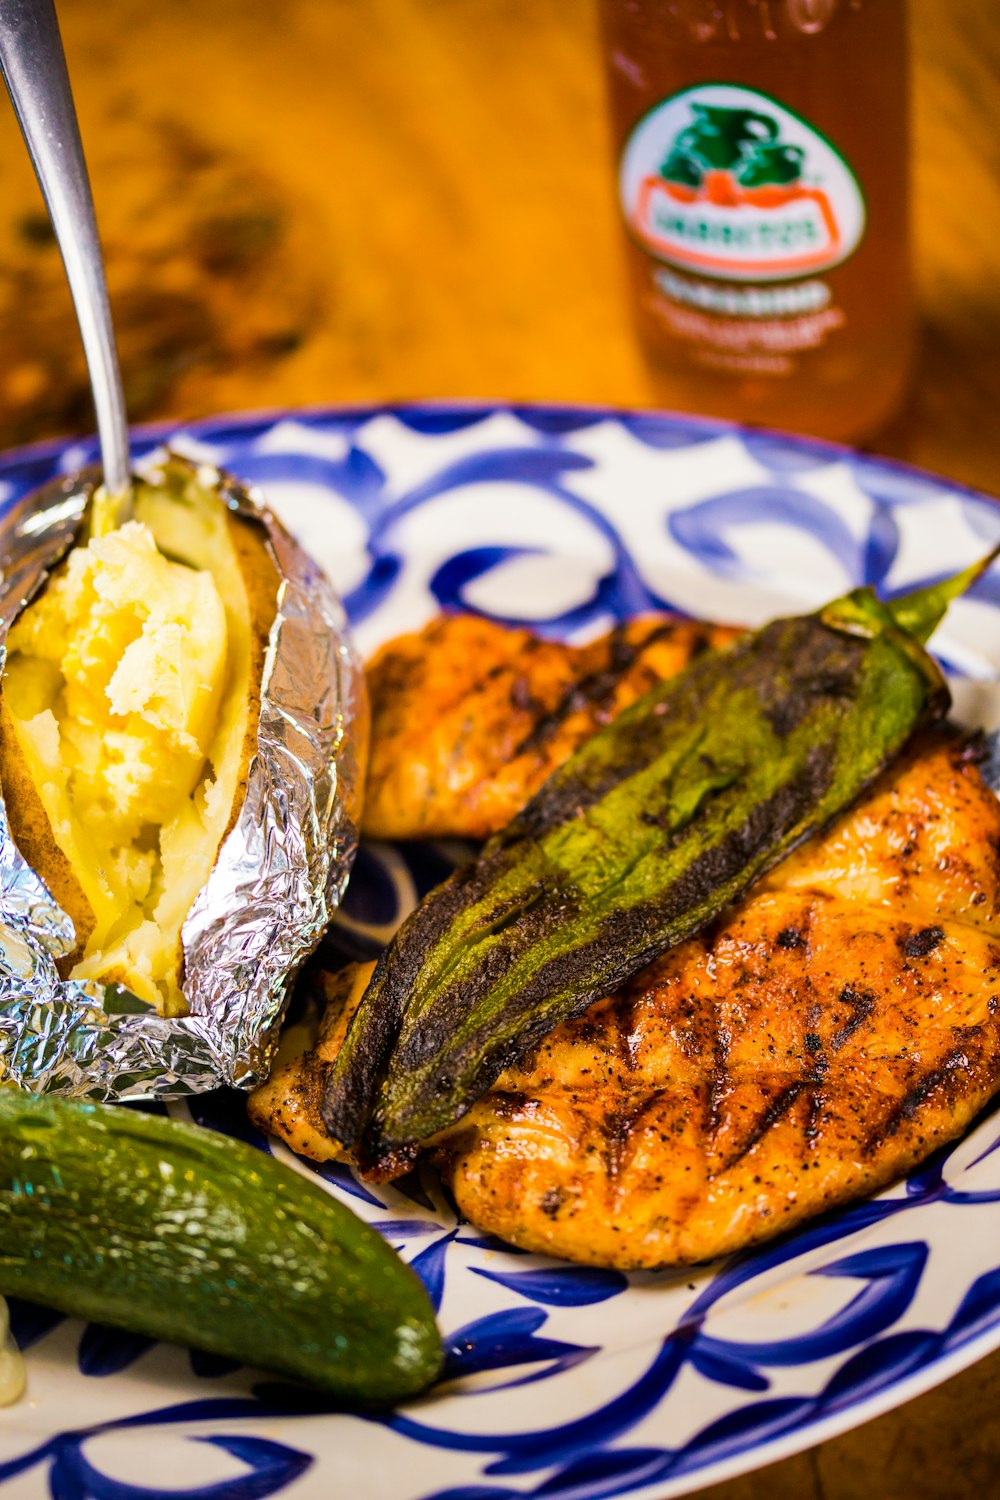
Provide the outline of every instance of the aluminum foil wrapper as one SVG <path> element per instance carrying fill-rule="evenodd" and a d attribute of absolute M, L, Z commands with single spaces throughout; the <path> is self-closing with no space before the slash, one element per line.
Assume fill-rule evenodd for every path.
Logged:
<path fill-rule="evenodd" d="M 320 938 L 346 886 L 357 843 L 367 731 L 364 679 L 334 587 L 255 495 L 212 467 L 187 465 L 231 508 L 261 523 L 282 580 L 263 673 L 256 759 L 251 764 L 244 805 L 183 925 L 185 1017 L 163 1018 L 121 987 L 59 979 L 55 961 L 74 947 L 73 924 L 15 847 L 0 797 L 0 1079 L 36 1092 L 48 1091 L 105 1100 L 188 1095 L 225 1084 L 248 1088 L 267 1073 L 292 980 Z M 78 537 L 98 476 L 92 472 L 48 485 L 0 516 L 0 667 L 10 625 Z M 154 456 L 139 468 L 140 477 L 153 482 L 164 459 Z"/>

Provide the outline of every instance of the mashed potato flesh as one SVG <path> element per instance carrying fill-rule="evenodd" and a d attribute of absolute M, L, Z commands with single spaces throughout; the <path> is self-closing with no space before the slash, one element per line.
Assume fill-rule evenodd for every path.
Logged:
<path fill-rule="evenodd" d="M 60 684 L 53 707 L 43 710 L 53 721 L 75 811 L 84 827 L 120 849 L 138 839 L 145 825 L 164 825 L 193 790 L 202 773 L 215 726 L 226 665 L 226 618 L 213 577 L 162 557 L 148 528 L 134 522 L 70 554 L 66 569 L 34 607 L 25 612 L 10 634 L 10 648 L 52 668 L 47 678 Z"/>
<path fill-rule="evenodd" d="M 57 844 L 71 862 L 95 921 L 74 976 L 121 983 L 168 1015 L 183 1011 L 179 928 L 213 865 L 239 772 L 246 704 L 245 600 L 241 609 L 239 570 L 227 540 L 225 516 L 184 515 L 154 495 L 145 508 L 153 516 L 170 513 L 175 530 L 196 537 L 195 551 L 221 560 L 211 571 L 164 556 L 149 526 L 139 519 L 74 549 L 40 598 L 24 611 L 9 634 L 4 690 L 16 732 Z"/>

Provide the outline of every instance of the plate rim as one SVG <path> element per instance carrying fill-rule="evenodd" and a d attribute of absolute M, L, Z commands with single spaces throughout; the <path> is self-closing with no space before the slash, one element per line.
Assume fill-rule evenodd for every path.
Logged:
<path fill-rule="evenodd" d="M 689 413 L 668 408 L 553 400 L 479 397 L 429 397 L 380 402 L 324 402 L 313 404 L 223 410 L 188 418 L 169 418 L 128 425 L 129 438 L 140 442 L 163 441 L 173 433 L 198 436 L 201 430 L 220 425 L 247 428 L 301 418 L 317 421 L 353 418 L 368 420 L 378 416 L 430 411 L 480 413 L 483 418 L 503 412 L 514 416 L 534 410 L 565 414 L 577 413 L 610 419 L 650 418 L 704 430 L 718 436 L 750 434 L 828 455 L 833 459 L 862 458 L 881 470 L 942 485 L 964 498 L 1000 505 L 1000 494 L 949 477 L 937 470 L 863 447 L 778 428 Z M 98 446 L 97 433 L 92 431 L 36 441 L 0 450 L 0 471 L 10 463 L 52 458 L 78 445 Z"/>

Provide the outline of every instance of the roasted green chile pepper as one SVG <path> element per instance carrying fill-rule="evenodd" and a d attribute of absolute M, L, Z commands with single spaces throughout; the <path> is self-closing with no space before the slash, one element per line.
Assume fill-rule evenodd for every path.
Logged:
<path fill-rule="evenodd" d="M 883 606 L 869 589 L 860 589 L 813 615 L 777 620 L 722 652 L 704 656 L 639 701 L 572 755 L 514 820 L 416 909 L 381 958 L 329 1079 L 324 1108 L 326 1128 L 375 1175 L 392 1175 L 412 1160 L 417 1144 L 456 1121 L 499 1075 L 551 1030 L 621 984 L 669 947 L 696 933 L 795 846 L 821 830 L 885 769 L 918 727 L 944 716 L 951 700 L 940 671 L 921 645 L 955 596 L 988 564 L 989 558 L 955 579 Z"/>

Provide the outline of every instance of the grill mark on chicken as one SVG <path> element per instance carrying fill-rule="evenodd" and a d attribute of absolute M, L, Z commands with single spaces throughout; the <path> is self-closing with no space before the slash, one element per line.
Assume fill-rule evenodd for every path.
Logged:
<path fill-rule="evenodd" d="M 890 1137 L 895 1136 L 904 1122 L 912 1123 L 935 1090 L 948 1081 L 956 1069 L 969 1069 L 969 1059 L 963 1046 L 959 1045 L 950 1051 L 939 1066 L 930 1069 L 909 1088 L 901 1100 L 890 1109 L 885 1118 L 875 1130 L 870 1133 L 863 1143 L 862 1150 L 864 1155 L 869 1156 Z"/>
<path fill-rule="evenodd" d="M 852 1015 L 831 1035 L 830 1044 L 832 1050 L 839 1051 L 864 1022 L 872 1016 L 876 1005 L 876 996 L 868 991 L 859 991 L 847 984 L 840 993 L 838 1001 L 851 1007 Z"/>
<path fill-rule="evenodd" d="M 612 1190 L 622 1171 L 633 1126 L 646 1107 L 648 1101 L 643 1098 L 637 1107 L 617 1107 L 608 1110 L 603 1118 L 602 1129 L 607 1174 Z"/>
<path fill-rule="evenodd" d="M 806 1086 L 801 1080 L 782 1089 L 758 1118 L 745 1138 L 731 1155 L 725 1160 L 724 1164 L 709 1175 L 716 1177 L 728 1173 L 756 1148 L 791 1109 Z"/>
<path fill-rule="evenodd" d="M 583 709 L 598 710 L 610 701 L 621 677 L 634 662 L 640 649 L 638 644 L 627 639 L 624 626 L 618 624 L 602 642 L 607 652 L 607 662 L 571 684 L 551 710 L 542 714 L 529 731 L 513 748 L 514 757 L 536 752 L 557 733 L 570 715 Z"/>
<path fill-rule="evenodd" d="M 564 693 L 554 709 L 543 715 L 515 747 L 512 753 L 516 756 L 535 753 L 554 737 L 571 714 L 587 709 L 600 721 L 602 714 L 606 717 L 622 679 L 645 651 L 676 634 L 678 626 L 678 620 L 667 620 L 642 640 L 631 639 L 627 625 L 617 625 L 605 639 L 608 656 L 607 663 L 578 680 Z M 707 648 L 706 633 L 702 629 L 693 636 L 689 660 L 693 660 Z"/>
<path fill-rule="evenodd" d="M 903 937 L 900 942 L 901 950 L 906 957 L 913 958 L 924 958 L 936 948 L 944 936 L 943 929 L 938 926 L 929 926 L 918 931 L 910 933 Z"/>
<path fill-rule="evenodd" d="M 707 1132 L 709 1142 L 714 1142 L 721 1123 L 723 1102 L 729 1085 L 728 1061 L 730 1040 L 727 1032 L 721 1023 L 716 1003 L 712 999 L 708 1007 L 711 1019 L 711 1043 L 712 1067 L 709 1090 L 709 1102 Z"/>
<path fill-rule="evenodd" d="M 615 1004 L 613 1013 L 614 1025 L 614 1037 L 616 1052 L 629 1072 L 634 1071 L 637 1061 L 636 1047 L 634 1038 L 636 1007 L 636 999 L 631 993 L 625 993 Z"/>

